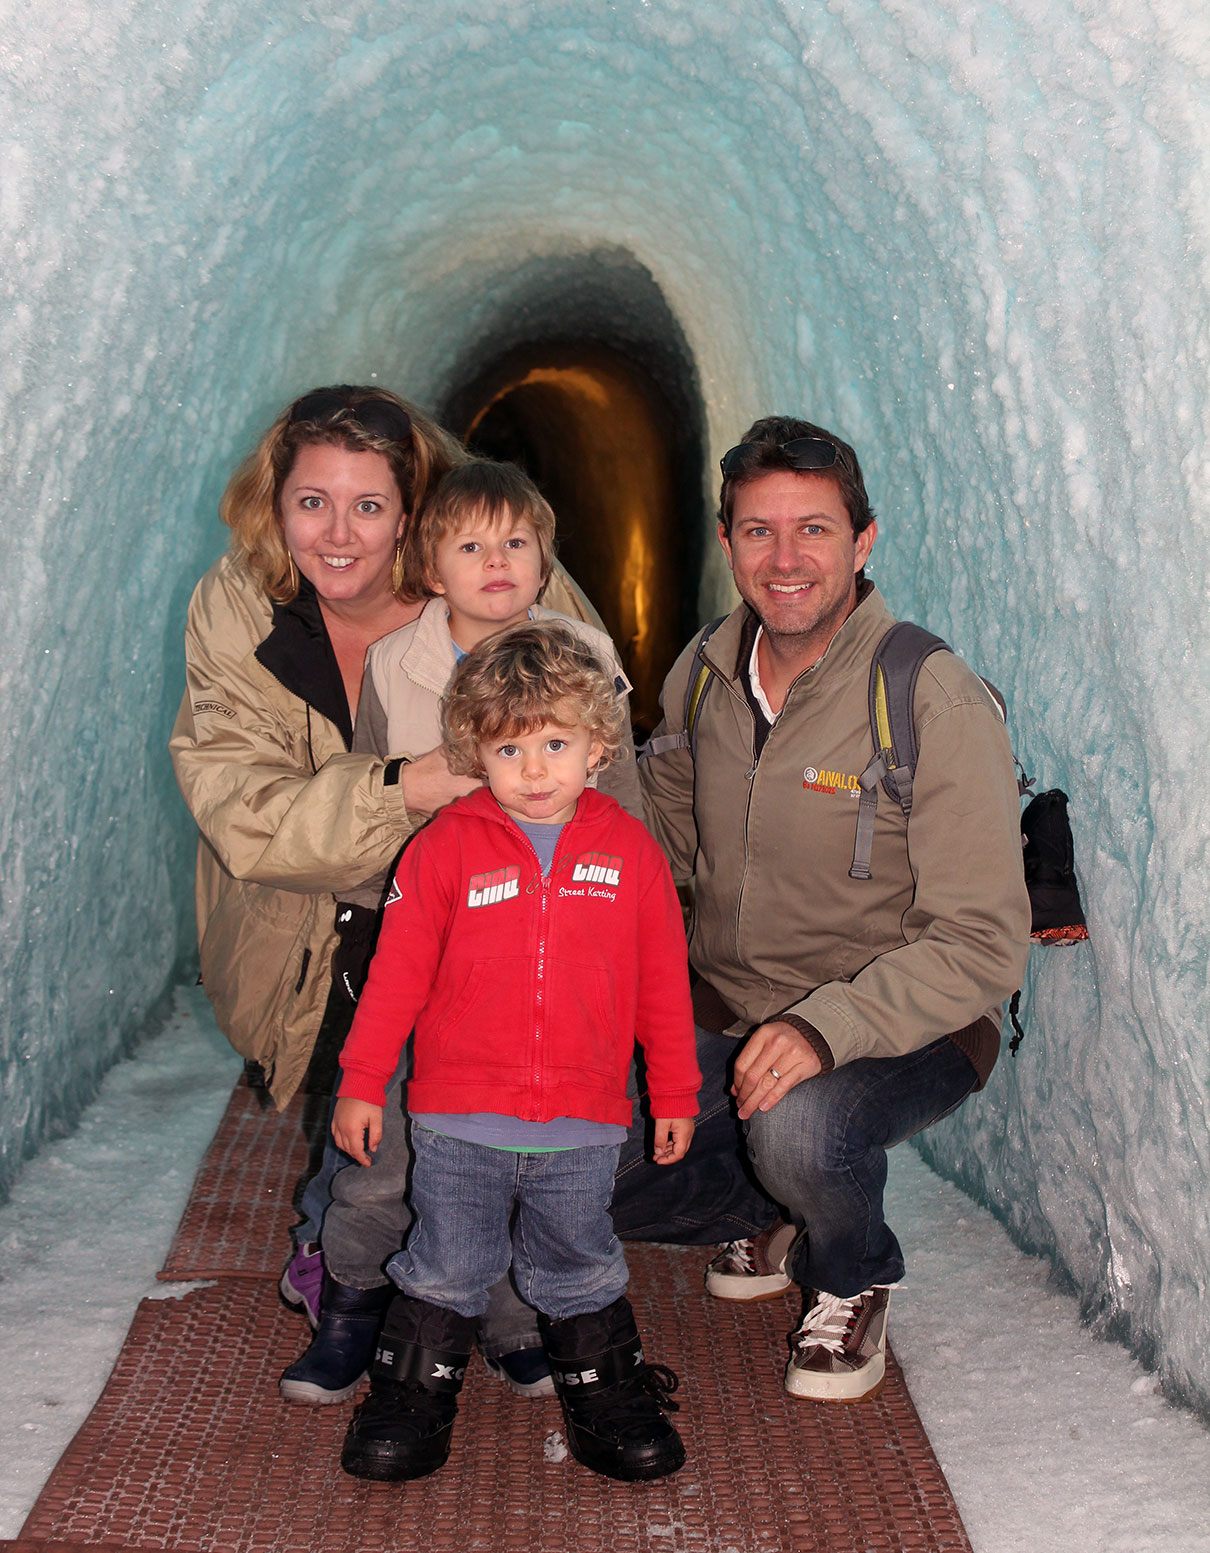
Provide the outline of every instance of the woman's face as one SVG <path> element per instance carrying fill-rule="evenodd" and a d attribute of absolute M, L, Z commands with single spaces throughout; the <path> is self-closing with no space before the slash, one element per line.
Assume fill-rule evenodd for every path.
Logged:
<path fill-rule="evenodd" d="M 312 582 L 322 602 L 354 611 L 381 604 L 392 591 L 391 575 L 396 543 L 405 522 L 402 499 L 391 466 L 382 454 L 328 445 L 304 445 L 299 451 L 280 493 L 280 513 L 286 545 L 300 573 Z"/>

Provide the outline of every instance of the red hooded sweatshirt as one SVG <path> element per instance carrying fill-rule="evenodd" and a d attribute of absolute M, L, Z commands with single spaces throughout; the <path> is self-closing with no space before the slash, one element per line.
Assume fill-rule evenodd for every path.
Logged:
<path fill-rule="evenodd" d="M 612 799 L 586 788 L 560 836 L 550 874 L 544 878 L 529 840 L 485 787 L 445 808 L 406 848 L 386 904 L 378 945 L 341 1059 L 340 1094 L 380 1105 L 409 1031 L 415 1031 L 407 1108 L 416 1113 L 498 1113 L 543 1122 L 562 1115 L 624 1125 L 632 1120 L 626 1084 L 636 1036 L 643 1048 L 653 1117 L 694 1117 L 701 1078 L 696 1061 L 684 930 L 678 901 L 665 857 L 647 830 Z"/>

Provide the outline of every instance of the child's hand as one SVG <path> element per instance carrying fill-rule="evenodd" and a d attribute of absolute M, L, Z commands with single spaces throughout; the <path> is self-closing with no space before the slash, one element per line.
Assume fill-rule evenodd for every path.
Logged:
<path fill-rule="evenodd" d="M 331 1126 L 332 1135 L 338 1147 L 360 1164 L 368 1167 L 371 1163 L 370 1156 L 381 1144 L 383 1107 L 346 1096 L 337 1100 Z"/>
<path fill-rule="evenodd" d="M 686 1153 L 695 1130 L 695 1120 L 686 1118 L 672 1119 L 658 1119 L 654 1120 L 654 1139 L 653 1154 L 654 1162 L 659 1165 L 669 1165 L 682 1159 Z"/>

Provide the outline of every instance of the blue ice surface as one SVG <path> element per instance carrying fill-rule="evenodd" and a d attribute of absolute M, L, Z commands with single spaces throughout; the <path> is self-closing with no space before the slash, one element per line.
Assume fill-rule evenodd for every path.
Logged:
<path fill-rule="evenodd" d="M 798 408 L 856 442 L 883 527 L 873 570 L 894 608 L 944 634 L 1007 693 L 1024 762 L 1069 792 L 1092 943 L 1036 954 L 1025 992 L 1030 1039 L 980 1099 L 928 1140 L 929 1158 L 995 1207 L 1023 1242 L 1054 1257 L 1095 1319 L 1153 1359 L 1169 1389 L 1210 1406 L 1207 837 L 1210 271 L 1210 26 L 1203 0 L 811 0 L 619 0 L 610 6 L 513 0 L 277 7 L 255 0 L 118 0 L 100 9 L 70 0 L 47 13 L 2 0 L 0 232 L 6 339 L 0 365 L 7 508 L 0 593 L 1 977 L 0 1186 L 41 1139 L 70 1126 L 104 1070 L 160 1013 L 167 990 L 191 965 L 190 829 L 162 752 L 182 679 L 179 644 L 189 586 L 224 543 L 213 509 L 228 471 L 287 396 L 317 382 L 374 378 L 437 406 L 488 343 L 590 311 L 603 294 L 641 330 L 653 290 L 677 324 L 700 388 L 712 459 L 757 412 Z M 717 558 L 703 581 L 703 616 L 727 597 Z"/>

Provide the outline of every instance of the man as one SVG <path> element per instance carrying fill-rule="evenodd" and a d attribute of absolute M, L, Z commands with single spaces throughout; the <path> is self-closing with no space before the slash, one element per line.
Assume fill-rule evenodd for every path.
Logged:
<path fill-rule="evenodd" d="M 894 619 L 863 571 L 878 533 L 855 453 L 839 438 L 803 420 L 761 419 L 724 458 L 718 534 L 742 601 L 701 650 L 708 672 L 689 743 L 685 728 L 687 690 L 698 669 L 691 643 L 663 687 L 663 715 L 641 772 L 650 819 L 679 883 L 693 883 L 691 950 L 702 1072 L 702 1126 L 690 1157 L 660 1184 L 625 1151 L 614 1209 L 619 1233 L 697 1240 L 711 1220 L 710 1195 L 729 1172 L 753 1228 L 710 1263 L 708 1292 L 735 1301 L 771 1297 L 799 1283 L 807 1311 L 794 1337 L 785 1386 L 792 1395 L 820 1400 L 864 1400 L 882 1389 L 888 1296 L 903 1274 L 902 1251 L 882 1212 L 887 1149 L 944 1115 L 985 1082 L 998 1053 L 1002 1000 L 1021 983 L 1031 919 L 1022 871 L 1018 796 L 1007 733 L 982 683 L 957 656 L 938 651 L 921 668 L 913 702 L 919 749 L 910 819 L 884 794 L 876 807 L 869 878 L 851 878 L 862 774 L 870 762 L 869 681 L 873 653 Z M 786 1220 L 758 1207 L 727 1139 L 722 1103 L 729 1087 L 757 1179 Z"/>

